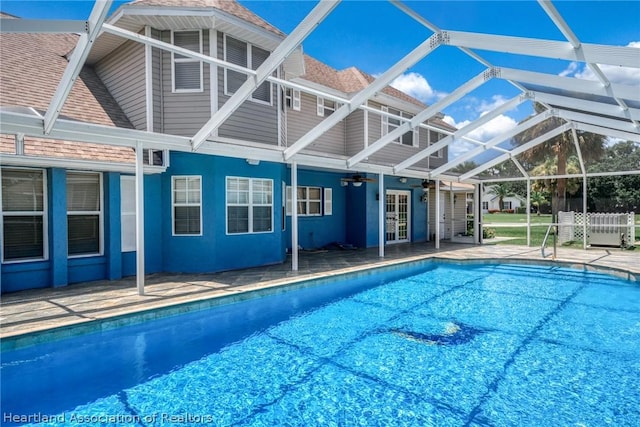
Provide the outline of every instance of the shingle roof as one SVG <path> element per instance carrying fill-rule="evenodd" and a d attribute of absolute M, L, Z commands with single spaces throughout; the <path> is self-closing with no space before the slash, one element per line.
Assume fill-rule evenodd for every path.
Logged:
<path fill-rule="evenodd" d="M 360 91 L 374 81 L 374 77 L 355 67 L 351 67 L 344 70 L 339 71 L 323 63 L 308 55 L 304 55 L 305 59 L 305 74 L 301 77 L 306 80 L 350 94 Z M 401 100 L 415 105 L 424 109 L 427 107 L 423 102 L 391 86 L 387 86 L 381 92 Z M 432 117 L 430 122 L 441 127 L 453 131 L 457 130 L 437 117 Z"/>
<path fill-rule="evenodd" d="M 186 8 L 199 8 L 197 9 L 211 8 L 218 9 L 265 29 L 281 36 L 284 36 L 284 33 L 251 11 L 234 0 L 135 0 L 127 4 L 138 8 L 138 6 L 147 7 L 163 7 Z"/>
<path fill-rule="evenodd" d="M 78 36 L 69 34 L 49 34 L 3 33 L 0 39 L 0 106 L 17 106 L 32 107 L 44 115 L 68 64 L 66 56 L 76 45 Z M 91 67 L 84 67 L 74 85 L 61 112 L 61 117 L 86 122 L 117 127 L 132 128 L 131 123 Z M 43 142 L 48 140 L 37 141 L 27 137 L 26 142 L 32 141 L 38 155 L 59 157 L 61 145 L 71 149 L 67 150 L 68 157 L 97 160 L 126 161 L 133 161 L 134 157 L 131 149 L 107 146 L 100 146 L 100 150 L 83 143 L 61 142 L 48 144 Z M 8 146 L 4 142 L 1 146 L 2 152 L 14 152 L 13 141 Z M 3 13 L 3 18 L 11 17 Z"/>

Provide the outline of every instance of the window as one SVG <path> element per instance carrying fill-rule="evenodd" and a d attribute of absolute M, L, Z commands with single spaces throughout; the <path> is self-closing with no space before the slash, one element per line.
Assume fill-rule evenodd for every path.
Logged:
<path fill-rule="evenodd" d="M 224 59 L 228 62 L 255 70 L 268 58 L 270 52 L 242 41 L 236 39 L 225 34 L 225 40 Z M 230 95 L 236 92 L 246 80 L 247 76 L 244 74 L 233 70 L 225 69 L 225 94 Z M 271 104 L 271 93 L 272 91 L 270 82 L 263 82 L 253 93 L 251 99 L 253 100 Z"/>
<path fill-rule="evenodd" d="M 512 208 L 512 201 L 503 201 L 503 205 L 501 209 L 504 210 L 511 210 Z"/>
<path fill-rule="evenodd" d="M 69 256 L 96 255 L 102 253 L 102 177 L 101 173 L 68 172 L 66 178 L 67 200 L 68 252 Z"/>
<path fill-rule="evenodd" d="M 486 211 L 489 209 L 489 202 L 487 201 L 483 201 L 482 204 L 482 208 L 485 212 Z"/>
<path fill-rule="evenodd" d="M 332 210 L 333 206 L 332 199 L 332 188 L 311 187 L 299 186 L 297 192 L 298 215 L 303 216 L 309 216 L 332 215 Z M 285 207 L 286 206 L 285 212 L 287 216 L 292 216 L 292 197 L 291 186 L 287 186 L 285 191 L 286 197 Z M 321 196 L 324 195 L 324 200 Z"/>
<path fill-rule="evenodd" d="M 294 110 L 295 111 L 301 111 L 301 94 L 300 90 L 293 89 L 287 88 L 285 92 L 285 99 L 286 107 Z"/>
<path fill-rule="evenodd" d="M 321 97 L 317 97 L 317 115 L 323 117 L 327 117 L 331 115 L 339 106 L 335 101 L 329 100 Z"/>
<path fill-rule="evenodd" d="M 135 177 L 131 176 L 121 176 L 120 181 L 121 216 L 121 251 L 125 252 L 136 251 L 136 200 Z"/>
<path fill-rule="evenodd" d="M 201 176 L 172 176 L 173 235 L 201 235 Z"/>
<path fill-rule="evenodd" d="M 322 199 L 321 195 L 322 189 L 319 187 L 302 187 L 298 186 L 297 193 L 298 214 L 302 216 L 320 216 L 322 213 L 321 207 Z"/>
<path fill-rule="evenodd" d="M 389 113 L 407 120 L 402 120 L 399 118 L 390 117 L 385 115 L 382 116 L 382 134 L 383 136 L 393 131 L 400 126 L 414 117 L 414 115 L 393 108 L 382 106 L 382 110 Z M 418 147 L 419 145 L 419 130 L 416 126 L 416 128 L 407 132 L 393 141 L 402 145 Z"/>
<path fill-rule="evenodd" d="M 434 144 L 445 137 L 445 135 L 432 130 L 429 130 L 429 145 L 433 145 Z M 443 158 L 443 149 L 440 149 L 430 155 L 430 157 L 435 158 Z"/>
<path fill-rule="evenodd" d="M 203 89 L 203 69 L 201 61 L 172 52 L 172 60 L 173 66 L 172 70 L 173 82 L 173 92 L 201 92 Z M 172 32 L 172 44 L 198 53 L 202 53 L 202 33 L 200 29 L 193 31 L 176 31 Z"/>
<path fill-rule="evenodd" d="M 271 232 L 273 228 L 273 181 L 268 179 L 243 178 L 239 177 L 227 177 L 226 183 L 227 229 L 227 234 Z"/>
<path fill-rule="evenodd" d="M 18 261 L 23 260 L 46 259 L 46 247 L 44 243 L 46 239 L 45 191 L 46 185 L 44 170 L 18 169 L 1 168 L 0 172 L 2 184 L 1 196 L 3 261 Z"/>
<path fill-rule="evenodd" d="M 147 165 L 156 166 L 168 166 L 168 150 L 144 149 L 143 152 L 143 164 Z"/>

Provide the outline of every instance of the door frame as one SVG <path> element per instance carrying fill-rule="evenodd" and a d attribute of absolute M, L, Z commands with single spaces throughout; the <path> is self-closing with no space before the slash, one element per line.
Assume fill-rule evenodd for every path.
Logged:
<path fill-rule="evenodd" d="M 388 201 L 387 196 L 392 195 L 394 196 L 395 213 L 396 217 L 395 232 L 395 240 L 389 240 L 388 238 L 387 225 L 389 221 L 387 218 L 385 225 L 385 244 L 407 243 L 411 241 L 411 191 L 407 190 L 397 190 L 387 189 L 385 192 L 385 210 L 388 209 Z M 398 222 L 397 218 L 399 215 L 399 204 L 398 200 L 400 195 L 405 195 L 407 202 L 406 235 L 406 239 L 398 239 Z M 385 214 L 386 219 L 388 216 L 388 210 Z"/>

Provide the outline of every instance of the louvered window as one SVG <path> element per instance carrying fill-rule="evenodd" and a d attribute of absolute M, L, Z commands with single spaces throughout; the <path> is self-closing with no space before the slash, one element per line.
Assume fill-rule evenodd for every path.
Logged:
<path fill-rule="evenodd" d="M 101 254 L 102 250 L 102 198 L 101 183 L 102 179 L 101 173 L 67 172 L 67 210 L 68 254 L 72 256 Z"/>
<path fill-rule="evenodd" d="M 46 197 L 45 193 L 46 185 L 44 170 L 22 169 L 13 169 L 1 168 L 2 191 L 1 196 L 2 219 L 3 225 L 2 229 L 3 261 L 18 261 L 23 260 L 46 259 L 46 248 L 44 244 L 46 239 L 45 228 L 46 223 L 45 204 Z"/>
<path fill-rule="evenodd" d="M 225 60 L 231 63 L 255 70 L 268 58 L 270 52 L 227 35 L 225 37 Z M 247 78 L 245 74 L 233 70 L 225 69 L 225 93 L 230 96 L 237 91 Z M 252 94 L 251 99 L 255 101 L 259 101 L 271 104 L 272 87 L 270 82 L 263 82 Z"/>
<path fill-rule="evenodd" d="M 182 55 L 176 53 L 172 53 L 173 63 L 173 90 L 176 92 L 199 92 L 203 90 L 203 81 L 202 62 L 192 58 Z M 174 45 L 202 54 L 202 33 L 199 29 L 194 31 L 179 31 L 172 32 L 172 41 Z"/>

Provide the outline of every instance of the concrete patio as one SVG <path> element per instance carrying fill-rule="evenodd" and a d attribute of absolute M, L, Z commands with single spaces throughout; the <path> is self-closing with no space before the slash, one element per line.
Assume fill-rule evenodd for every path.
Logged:
<path fill-rule="evenodd" d="M 430 258 L 457 260 L 516 260 L 529 263 L 555 263 L 559 265 L 606 271 L 633 281 L 640 281 L 640 254 L 638 250 L 624 251 L 617 249 L 596 249 L 580 250 L 559 248 L 556 261 L 552 261 L 550 255 L 543 259 L 540 249 L 521 246 L 444 244 L 437 250 L 429 243 L 388 246 L 383 259 L 378 256 L 378 249 L 304 252 L 300 254 L 298 272 L 292 272 L 290 259 L 282 264 L 249 269 L 207 274 L 153 274 L 146 277 L 145 296 L 138 295 L 134 277 L 116 281 L 102 281 L 77 284 L 64 287 L 24 291 L 3 295 L 0 304 L 0 336 L 3 340 L 3 348 L 13 347 L 21 339 L 33 340 L 34 336 L 54 330 L 59 334 L 72 333 L 70 327 L 82 325 L 95 329 L 97 322 L 119 319 L 126 323 L 126 315 L 152 313 L 158 308 L 179 307 L 184 303 L 210 302 L 219 297 L 236 295 L 240 299 L 250 291 L 275 287 L 307 280 Z"/>

